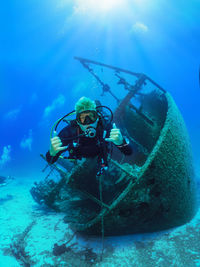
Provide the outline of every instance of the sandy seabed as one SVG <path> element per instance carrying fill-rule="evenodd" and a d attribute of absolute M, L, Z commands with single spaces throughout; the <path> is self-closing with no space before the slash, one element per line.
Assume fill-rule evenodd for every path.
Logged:
<path fill-rule="evenodd" d="M 58 213 L 45 208 L 42 208 L 34 202 L 29 192 L 32 185 L 28 179 L 22 181 L 16 180 L 3 187 L 0 187 L 0 267 L 17 267 L 21 266 L 52 267 L 81 267 L 88 266 L 109 267 L 113 266 L 156 267 L 170 267 L 168 266 L 187 267 L 200 266 L 200 210 L 198 210 L 196 215 L 193 220 L 183 226 L 157 233 L 104 238 L 102 254 L 102 238 L 94 238 L 78 235 L 73 236 L 73 233 L 68 226 L 63 221 L 64 214 Z M 65 252 L 59 255 L 55 256 L 53 252 L 54 244 L 61 246 L 71 239 L 71 241 L 64 246 Z"/>

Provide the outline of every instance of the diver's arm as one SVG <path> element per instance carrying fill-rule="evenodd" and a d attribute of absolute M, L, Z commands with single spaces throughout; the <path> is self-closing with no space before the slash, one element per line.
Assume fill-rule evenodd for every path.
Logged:
<path fill-rule="evenodd" d="M 46 159 L 48 163 L 52 164 L 56 162 L 61 154 L 67 150 L 69 141 L 66 141 L 70 131 L 68 127 L 65 127 L 57 136 L 57 134 L 55 131 L 54 136 L 50 141 L 51 143 L 49 151 L 46 154 Z"/>
<path fill-rule="evenodd" d="M 62 154 L 63 151 L 58 153 L 54 156 L 51 156 L 49 150 L 46 154 L 46 159 L 49 164 L 52 164 L 56 162 L 61 154 Z"/>
<path fill-rule="evenodd" d="M 106 141 L 114 143 L 117 148 L 124 154 L 127 155 L 131 155 L 132 153 L 132 148 L 130 144 L 128 139 L 122 136 L 120 129 L 116 127 L 115 123 L 113 123 L 113 128 L 111 129 L 109 138 L 105 138 Z"/>
<path fill-rule="evenodd" d="M 123 154 L 127 155 L 131 155 L 133 152 L 132 146 L 130 144 L 128 139 L 126 138 L 124 138 L 123 143 L 120 145 L 116 145 L 116 146 Z"/>
<path fill-rule="evenodd" d="M 65 151 L 66 151 L 68 146 L 62 146 L 62 143 L 60 138 L 58 139 L 53 139 L 52 137 L 51 142 L 50 150 L 46 153 L 46 159 L 48 163 L 52 164 L 56 162 L 61 154 Z M 52 142 L 56 142 L 56 140 L 60 140 L 60 142 L 52 144 Z"/>

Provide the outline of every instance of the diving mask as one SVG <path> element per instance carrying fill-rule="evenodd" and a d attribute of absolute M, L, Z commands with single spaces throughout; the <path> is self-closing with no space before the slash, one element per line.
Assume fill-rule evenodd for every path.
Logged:
<path fill-rule="evenodd" d="M 87 125 L 92 124 L 96 122 L 98 118 L 98 115 L 96 111 L 94 110 L 87 110 L 82 112 L 81 112 L 77 114 L 76 118 L 77 122 L 81 125 Z"/>

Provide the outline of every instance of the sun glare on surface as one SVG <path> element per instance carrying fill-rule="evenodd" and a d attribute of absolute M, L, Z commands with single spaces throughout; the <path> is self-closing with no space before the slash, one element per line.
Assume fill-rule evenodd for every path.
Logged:
<path fill-rule="evenodd" d="M 76 3 L 75 8 L 77 12 L 81 12 L 82 13 L 90 11 L 93 12 L 107 12 L 111 10 L 119 8 L 124 4 L 125 0 L 76 0 Z"/>

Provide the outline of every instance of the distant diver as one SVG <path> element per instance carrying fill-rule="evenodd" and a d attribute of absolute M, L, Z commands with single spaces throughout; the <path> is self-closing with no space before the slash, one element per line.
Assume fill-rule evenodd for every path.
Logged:
<path fill-rule="evenodd" d="M 127 138 L 122 136 L 120 129 L 116 127 L 115 123 L 112 124 L 112 112 L 108 107 L 104 106 L 96 106 L 96 103 L 89 98 L 85 97 L 81 97 L 75 105 L 75 111 L 71 112 L 58 121 L 57 126 L 62 119 L 67 116 L 71 114 L 76 114 L 76 119 L 70 121 L 68 125 L 62 129 L 57 136 L 56 126 L 50 141 L 51 141 L 50 150 L 46 154 L 46 158 L 47 162 L 51 164 L 57 161 L 60 155 L 64 152 L 68 151 L 69 154 L 68 159 L 76 159 L 89 158 L 98 156 L 97 176 L 105 171 L 108 167 L 108 154 L 111 149 L 108 143 L 113 143 L 123 154 L 128 155 L 132 155 L 132 148 Z M 107 108 L 111 113 L 111 121 L 101 112 L 102 107 Z"/>

